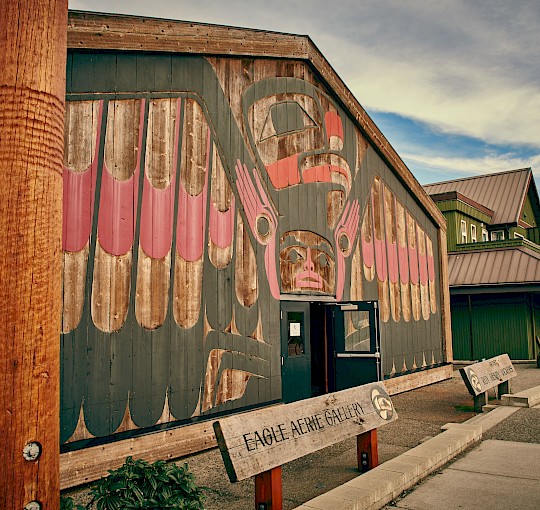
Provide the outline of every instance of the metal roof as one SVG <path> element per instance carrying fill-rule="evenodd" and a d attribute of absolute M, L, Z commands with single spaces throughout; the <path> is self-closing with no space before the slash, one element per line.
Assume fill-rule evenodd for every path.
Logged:
<path fill-rule="evenodd" d="M 540 253 L 523 246 L 512 247 L 478 251 L 452 253 L 448 255 L 448 271 L 450 287 L 469 286 L 498 285 L 529 284 L 540 282 Z"/>
<path fill-rule="evenodd" d="M 499 224 L 518 223 L 521 211 L 525 199 L 532 174 L 531 168 L 525 168 L 511 171 L 483 175 L 425 185 L 424 188 L 429 195 L 434 195 L 456 191 L 494 212 L 491 224 Z"/>

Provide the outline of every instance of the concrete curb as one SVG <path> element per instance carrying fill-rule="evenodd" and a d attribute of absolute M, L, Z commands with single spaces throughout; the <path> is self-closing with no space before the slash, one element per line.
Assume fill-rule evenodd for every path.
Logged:
<path fill-rule="evenodd" d="M 487 413 L 479 414 L 463 423 L 449 423 L 441 427 L 442 433 L 426 441 L 421 444 L 336 488 L 311 500 L 296 508 L 295 510 L 378 510 L 436 470 L 447 463 L 470 446 L 482 440 L 482 434 L 500 423 L 523 407 L 531 407 L 540 402 L 540 386 L 514 394 L 502 395 L 501 406 L 497 406 Z"/>
<path fill-rule="evenodd" d="M 501 405 L 505 406 L 528 407 L 532 407 L 540 402 L 540 386 L 536 386 L 527 390 L 513 394 L 506 394 L 502 395 L 501 400 Z"/>
<path fill-rule="evenodd" d="M 443 466 L 470 446 L 481 441 L 483 432 L 489 430 L 519 410 L 523 405 L 511 407 L 512 403 L 505 406 L 499 406 L 487 413 L 477 415 L 463 423 L 449 423 L 441 427 L 443 432 L 406 452 L 353 479 L 346 483 L 299 506 L 294 510 L 367 510 L 378 510 L 436 470 Z M 535 394 L 540 398 L 540 386 L 529 390 L 507 397 L 529 398 L 528 402 L 534 402 Z"/>
<path fill-rule="evenodd" d="M 449 429 L 401 455 L 382 464 L 376 468 L 330 491 L 299 506 L 296 510 L 334 510 L 338 508 L 342 510 L 374 510 L 380 508 L 445 464 L 464 450 L 481 439 L 482 435 L 482 425 L 456 424 Z"/>

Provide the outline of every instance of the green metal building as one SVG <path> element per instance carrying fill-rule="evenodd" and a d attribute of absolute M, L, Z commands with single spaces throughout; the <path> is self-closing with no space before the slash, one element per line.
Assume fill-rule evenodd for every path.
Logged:
<path fill-rule="evenodd" d="M 516 170 L 426 185 L 425 189 L 445 216 L 447 222 L 448 270 L 450 290 L 454 360 L 474 360 L 506 353 L 514 360 L 529 360 L 538 357 L 540 346 L 540 203 L 531 168 Z"/>

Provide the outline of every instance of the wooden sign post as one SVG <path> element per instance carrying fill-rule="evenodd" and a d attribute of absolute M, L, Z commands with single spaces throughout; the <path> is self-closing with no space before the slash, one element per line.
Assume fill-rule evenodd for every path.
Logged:
<path fill-rule="evenodd" d="M 214 423 L 216 437 L 229 478 L 232 483 L 255 475 L 256 510 L 278 510 L 282 509 L 281 465 L 354 436 L 358 436 L 359 468 L 363 473 L 378 464 L 376 428 L 396 420 L 397 414 L 382 382 L 378 382 L 289 404 L 224 418 Z"/>
<path fill-rule="evenodd" d="M 64 119 L 68 0 L 2 0 L 0 13 L 0 172 L 3 181 L 0 190 L 0 354 L 2 381 L 0 388 L 0 429 L 2 437 L 0 452 L 0 508 L 18 510 L 27 508 L 53 510 L 59 508 L 60 323 L 61 314 L 62 222 Z"/>
<path fill-rule="evenodd" d="M 506 353 L 492 358 L 476 363 L 460 369 L 461 375 L 469 391 L 474 399 L 474 410 L 477 412 L 482 412 L 482 407 L 488 403 L 488 390 L 497 386 L 497 394 L 500 399 L 502 394 L 509 393 L 509 380 L 517 375 L 509 357 Z"/>

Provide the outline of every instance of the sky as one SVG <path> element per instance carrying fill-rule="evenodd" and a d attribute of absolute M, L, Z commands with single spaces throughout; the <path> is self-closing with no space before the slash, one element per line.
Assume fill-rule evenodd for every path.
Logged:
<path fill-rule="evenodd" d="M 70 9 L 120 13 L 218 24 L 308 35 L 374 121 L 421 184 L 528 167 L 532 167 L 537 183 L 540 173 L 540 1 L 534 0 L 178 0 L 69 0 Z"/>

